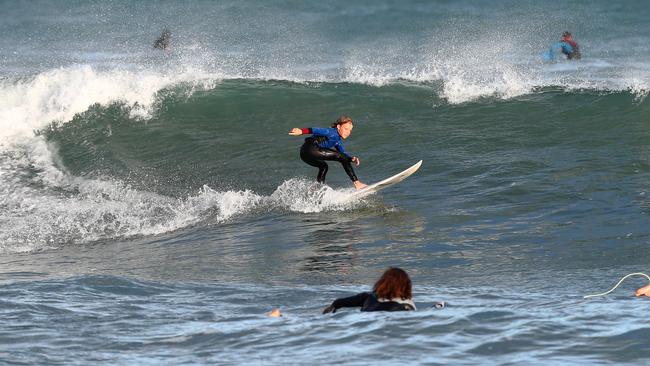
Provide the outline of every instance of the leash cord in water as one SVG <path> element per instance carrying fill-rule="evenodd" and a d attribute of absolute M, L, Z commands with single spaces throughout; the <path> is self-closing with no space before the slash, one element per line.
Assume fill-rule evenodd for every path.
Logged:
<path fill-rule="evenodd" d="M 650 280 L 650 276 L 644 273 L 631 273 L 621 278 L 621 279 L 613 288 L 606 292 L 597 294 L 587 295 L 583 297 L 584 299 L 594 297 L 603 296 L 608 294 L 615 290 L 623 281 L 629 277 L 636 275 L 643 276 L 647 278 L 649 282 Z"/>

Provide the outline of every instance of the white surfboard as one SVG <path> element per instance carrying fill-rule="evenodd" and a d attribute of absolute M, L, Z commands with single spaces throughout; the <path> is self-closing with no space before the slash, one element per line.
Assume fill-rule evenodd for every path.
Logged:
<path fill-rule="evenodd" d="M 417 171 L 420 167 L 422 163 L 422 159 L 415 164 L 407 169 L 399 173 L 381 181 L 367 186 L 350 194 L 349 198 L 358 198 L 378 192 L 378 191 L 393 185 L 400 182 L 408 177 Z"/>

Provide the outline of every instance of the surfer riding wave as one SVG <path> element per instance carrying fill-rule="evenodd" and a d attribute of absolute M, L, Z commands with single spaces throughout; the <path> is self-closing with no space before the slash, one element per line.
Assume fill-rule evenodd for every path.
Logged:
<path fill-rule="evenodd" d="M 319 169 L 317 181 L 324 184 L 328 168 L 326 161 L 337 161 L 341 163 L 346 173 L 352 181 L 356 189 L 360 189 L 368 186 L 358 180 L 351 163 L 360 164 L 359 157 L 349 155 L 341 142 L 349 137 L 354 126 L 351 118 L 347 116 L 340 116 L 331 126 L 331 128 L 292 128 L 288 135 L 297 136 L 310 133 L 311 137 L 306 138 L 300 150 L 300 157 L 306 163 Z"/>

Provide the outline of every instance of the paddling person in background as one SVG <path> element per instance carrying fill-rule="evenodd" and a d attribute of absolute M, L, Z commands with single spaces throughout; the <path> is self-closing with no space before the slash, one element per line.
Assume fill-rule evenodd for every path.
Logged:
<path fill-rule="evenodd" d="M 160 37 L 154 42 L 153 46 L 155 49 L 159 49 L 167 51 L 170 51 L 171 33 L 169 30 L 165 28 L 162 33 Z"/>
<path fill-rule="evenodd" d="M 311 134 L 311 137 L 306 138 L 300 150 L 300 157 L 306 163 L 319 169 L 317 181 L 324 184 L 329 165 L 325 161 L 337 161 L 341 163 L 346 173 L 352 181 L 356 189 L 360 189 L 366 187 L 367 185 L 358 180 L 351 163 L 355 163 L 357 166 L 361 163 L 358 157 L 349 155 L 342 144 L 342 140 L 347 139 L 350 135 L 353 128 L 353 122 L 351 118 L 347 116 L 340 116 L 331 126 L 331 128 L 293 128 L 288 135 L 297 136 L 305 134 Z"/>
<path fill-rule="evenodd" d="M 404 311 L 417 310 L 412 298 L 412 290 L 411 281 L 408 275 L 404 270 L 395 267 L 391 267 L 385 271 L 381 277 L 375 284 L 371 293 L 365 292 L 346 298 L 337 299 L 329 306 L 323 310 L 323 314 L 330 313 L 335 313 L 339 308 L 346 307 L 361 307 L 361 311 Z"/>
<path fill-rule="evenodd" d="M 578 44 L 574 41 L 571 33 L 567 31 L 562 34 L 562 38 L 560 42 L 570 46 L 569 48 L 565 46 L 561 47 L 561 52 L 566 55 L 567 59 L 580 59 L 581 55 Z"/>
<path fill-rule="evenodd" d="M 544 60 L 549 61 L 554 60 L 556 52 L 565 55 L 567 59 L 572 60 L 577 60 L 581 59 L 581 55 L 579 45 L 574 41 L 571 32 L 566 31 L 562 34 L 562 38 L 560 41 L 553 44 L 548 51 L 545 52 L 543 56 Z"/>

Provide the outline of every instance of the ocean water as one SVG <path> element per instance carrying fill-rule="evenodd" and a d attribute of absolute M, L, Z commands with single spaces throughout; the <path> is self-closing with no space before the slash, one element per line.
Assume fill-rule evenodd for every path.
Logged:
<path fill-rule="evenodd" d="M 645 318 L 650 300 L 632 296 L 647 281 L 639 277 L 627 280 L 612 295 L 584 300 L 584 295 L 606 291 L 628 272 L 650 272 L 650 101 L 650 8 L 645 1 L 565 1 L 560 4 L 529 1 L 358 1 L 354 2 L 242 1 L 24 1 L 0 1 L 0 226 L 0 363 L 13 365 L 254 364 L 644 364 L 650 362 L 650 329 Z M 300 161 L 298 151 L 303 139 L 286 135 L 292 127 L 325 127 L 343 113 L 356 121 L 345 148 L 362 160 L 356 171 L 361 180 L 372 184 L 423 159 L 422 169 L 403 182 L 362 200 L 343 200 L 353 188 L 340 166 L 331 163 L 326 187 L 314 185 L 316 170 Z M 322 316 L 321 310 L 336 298 L 367 290 L 389 265 L 404 268 L 412 277 L 416 313 L 362 313 L 353 308 Z M 583 60 L 543 62 L 541 55 L 567 29 L 581 45 Z M 170 51 L 153 50 L 152 44 L 165 27 L 172 32 Z M 282 319 L 264 316 L 274 307 L 283 310 Z M 446 301 L 444 310 L 431 309 L 434 301 Z"/>

